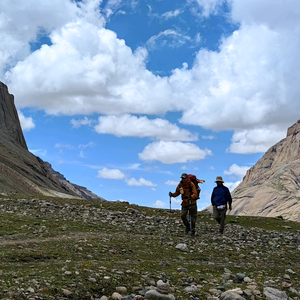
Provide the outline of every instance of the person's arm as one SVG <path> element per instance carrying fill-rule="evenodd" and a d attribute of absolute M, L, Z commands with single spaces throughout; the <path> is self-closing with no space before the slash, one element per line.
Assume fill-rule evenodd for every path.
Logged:
<path fill-rule="evenodd" d="M 229 190 L 227 187 L 227 200 L 229 205 L 229 209 L 231 212 L 232 208 L 232 198 Z"/>
<path fill-rule="evenodd" d="M 214 200 L 215 194 L 214 193 L 215 189 L 214 188 L 211 196 L 211 205 L 214 206 Z"/>
<path fill-rule="evenodd" d="M 172 197 L 176 197 L 180 195 L 180 183 L 179 183 L 176 189 L 175 193 L 173 193 L 169 192 L 169 196 Z"/>
<path fill-rule="evenodd" d="M 191 199 L 196 200 L 198 197 L 198 193 L 194 183 L 192 182 L 191 181 L 192 187 L 192 192 Z"/>

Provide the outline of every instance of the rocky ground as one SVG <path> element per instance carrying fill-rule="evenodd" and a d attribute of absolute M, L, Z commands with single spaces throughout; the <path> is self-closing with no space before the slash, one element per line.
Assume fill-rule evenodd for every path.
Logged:
<path fill-rule="evenodd" d="M 53 198 L 39 198 L 2 195 L 0 199 L 0 299 L 110 299 L 143 300 L 144 298 L 158 300 L 191 299 L 227 300 L 236 299 L 300 299 L 300 224 L 278 218 L 240 217 L 228 216 L 224 235 L 219 235 L 217 225 L 209 213 L 199 213 L 197 224 L 198 235 L 194 237 L 185 234 L 180 219 L 180 212 L 142 207 L 119 202 L 102 202 Z"/>

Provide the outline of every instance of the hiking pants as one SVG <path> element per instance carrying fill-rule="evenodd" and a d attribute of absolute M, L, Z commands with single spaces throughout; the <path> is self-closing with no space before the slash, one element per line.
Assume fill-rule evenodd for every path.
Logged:
<path fill-rule="evenodd" d="M 214 207 L 213 205 L 213 216 L 216 221 L 220 224 L 220 230 L 222 231 L 224 230 L 225 222 L 226 217 L 227 207 L 226 208 L 222 210 L 218 210 L 215 205 Z"/>
<path fill-rule="evenodd" d="M 195 234 L 195 228 L 197 216 L 197 205 L 195 204 L 193 205 L 182 205 L 181 214 L 181 218 L 185 226 L 187 231 L 190 231 L 190 222 L 189 222 L 191 215 L 192 221 L 192 234 Z M 187 215 L 189 211 L 189 220 L 187 218 Z"/>

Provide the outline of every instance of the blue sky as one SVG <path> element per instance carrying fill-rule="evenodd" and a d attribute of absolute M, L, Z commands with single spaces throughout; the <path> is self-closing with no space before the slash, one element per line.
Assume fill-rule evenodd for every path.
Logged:
<path fill-rule="evenodd" d="M 60 0 L 21 0 L 17 1 L 1 0 L 0 5 L 0 78 L 14 95 L 26 141 L 31 152 L 48 162 L 71 182 L 84 186 L 107 200 L 122 200 L 140 205 L 154 207 L 169 207 L 168 191 L 174 191 L 182 173 L 186 172 L 206 181 L 202 186 L 201 198 L 198 202 L 199 209 L 208 206 L 216 176 L 223 176 L 227 186 L 232 190 L 240 183 L 248 168 L 255 164 L 268 148 L 285 137 L 287 128 L 296 122 L 300 115 L 300 55 L 298 50 L 300 45 L 300 2 L 295 0 L 284 2 L 280 0 L 204 0 L 88 0 L 82 1 Z M 172 199 L 172 208 L 180 208 L 180 199 Z"/>

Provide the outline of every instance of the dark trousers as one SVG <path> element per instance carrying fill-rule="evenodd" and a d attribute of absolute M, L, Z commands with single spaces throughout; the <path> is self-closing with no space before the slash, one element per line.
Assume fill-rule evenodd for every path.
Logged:
<path fill-rule="evenodd" d="M 226 216 L 227 208 L 226 208 L 222 210 L 218 210 L 215 205 L 214 207 L 213 205 L 213 216 L 216 221 L 220 224 L 220 230 L 223 231 L 224 229 Z"/>
<path fill-rule="evenodd" d="M 197 217 L 197 205 L 195 204 L 193 205 L 182 205 L 181 214 L 181 218 L 186 228 L 186 231 L 190 231 L 190 223 L 187 217 L 188 211 L 189 213 L 189 220 L 191 215 L 192 223 L 192 233 L 195 233 L 195 229 Z"/>

